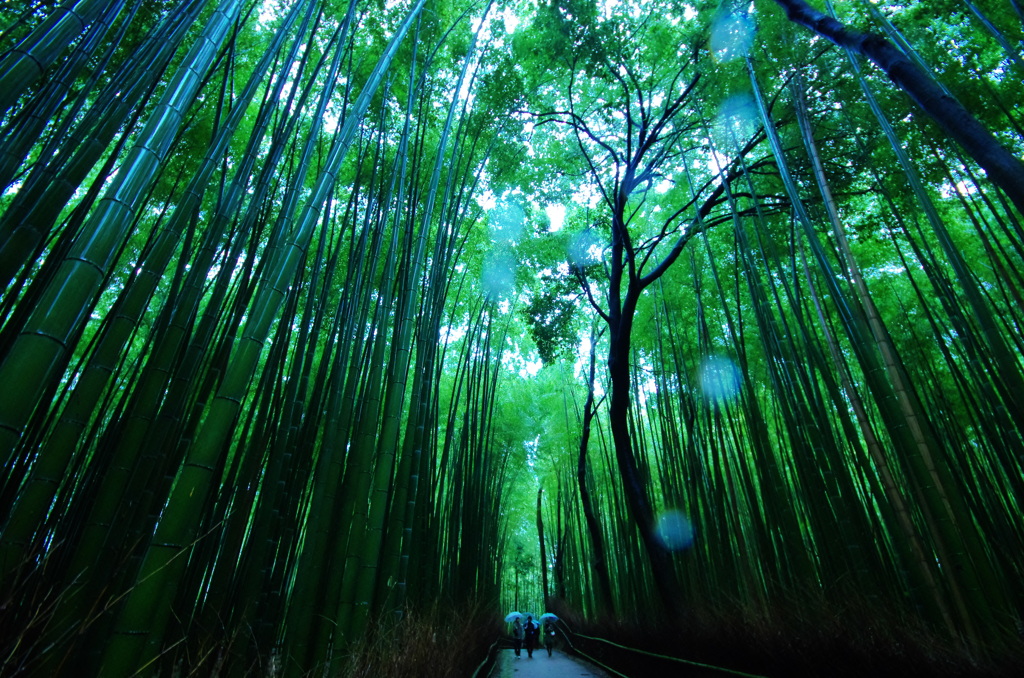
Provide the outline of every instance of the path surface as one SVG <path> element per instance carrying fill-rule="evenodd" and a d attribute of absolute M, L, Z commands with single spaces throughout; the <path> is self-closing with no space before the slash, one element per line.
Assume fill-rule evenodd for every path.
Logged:
<path fill-rule="evenodd" d="M 569 656 L 556 650 L 549 658 L 546 649 L 535 650 L 532 658 L 528 658 L 526 650 L 523 649 L 521 658 L 517 660 L 512 649 L 499 651 L 495 665 L 488 678 L 576 678 L 580 677 L 599 678 L 610 678 L 609 674 L 595 666 Z"/>

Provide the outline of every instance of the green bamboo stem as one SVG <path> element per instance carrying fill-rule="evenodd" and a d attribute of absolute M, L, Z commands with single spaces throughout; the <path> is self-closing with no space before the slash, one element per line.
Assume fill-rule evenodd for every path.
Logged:
<path fill-rule="evenodd" d="M 0 117 L 14 104 L 24 91 L 41 78 L 49 66 L 55 62 L 70 43 L 107 10 L 108 0 L 70 0 L 57 8 L 28 36 L 0 57 Z"/>

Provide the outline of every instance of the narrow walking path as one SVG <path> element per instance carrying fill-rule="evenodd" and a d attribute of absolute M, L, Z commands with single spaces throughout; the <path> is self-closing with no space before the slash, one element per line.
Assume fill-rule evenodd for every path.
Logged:
<path fill-rule="evenodd" d="M 549 658 L 546 649 L 535 650 L 532 658 L 527 657 L 527 652 L 523 649 L 521 658 L 517 660 L 512 649 L 500 651 L 494 666 L 488 678 L 575 678 L 579 677 L 600 678 L 610 678 L 608 673 L 591 664 L 569 656 L 556 650 Z"/>

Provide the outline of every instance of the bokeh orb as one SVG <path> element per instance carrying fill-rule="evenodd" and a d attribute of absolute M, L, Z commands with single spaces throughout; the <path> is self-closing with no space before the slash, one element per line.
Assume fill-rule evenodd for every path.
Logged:
<path fill-rule="evenodd" d="M 724 401 L 732 399 L 739 393 L 742 383 L 742 375 L 739 369 L 729 358 L 721 356 L 709 356 L 703 360 L 699 368 L 698 377 L 700 389 L 704 396 L 710 400 L 717 401 Z"/>
<path fill-rule="evenodd" d="M 581 268 L 593 263 L 599 259 L 601 242 L 593 232 L 589 229 L 574 236 L 568 245 L 568 256 L 569 262 L 573 265 Z"/>
<path fill-rule="evenodd" d="M 666 549 L 673 551 L 678 551 L 689 547 L 694 541 L 694 529 L 691 522 L 683 512 L 675 509 L 668 509 L 659 513 L 656 519 L 655 530 L 658 538 Z"/>
<path fill-rule="evenodd" d="M 719 16 L 712 22 L 710 45 L 713 53 L 718 60 L 727 61 L 749 55 L 755 37 L 755 25 L 749 16 L 743 13 L 727 13 Z"/>
<path fill-rule="evenodd" d="M 485 258 L 481 282 L 486 295 L 493 298 L 502 298 L 510 296 L 514 290 L 516 261 L 508 252 L 499 251 L 489 253 Z"/>

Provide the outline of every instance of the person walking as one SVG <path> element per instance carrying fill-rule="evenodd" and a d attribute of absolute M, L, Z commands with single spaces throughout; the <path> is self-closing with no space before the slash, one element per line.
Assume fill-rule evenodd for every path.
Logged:
<path fill-rule="evenodd" d="M 513 644 L 515 655 L 517 659 L 521 658 L 521 650 L 523 646 L 524 638 L 524 628 L 520 618 L 516 617 L 512 625 Z"/>
<path fill-rule="evenodd" d="M 549 619 L 544 622 L 544 643 L 549 657 L 551 657 L 558 639 L 556 632 L 555 622 Z"/>
<path fill-rule="evenodd" d="M 531 616 L 528 615 L 526 621 L 524 632 L 525 638 L 525 643 L 529 659 L 532 658 L 533 651 L 536 647 L 538 638 L 540 634 L 540 627 L 538 623 L 533 621 Z"/>

